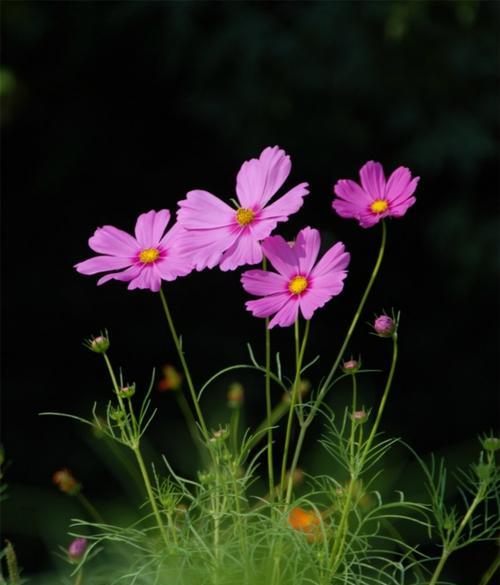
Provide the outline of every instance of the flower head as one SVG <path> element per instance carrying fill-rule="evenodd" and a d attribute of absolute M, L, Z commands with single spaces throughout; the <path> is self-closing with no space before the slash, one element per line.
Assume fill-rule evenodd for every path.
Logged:
<path fill-rule="evenodd" d="M 251 270 L 244 272 L 241 279 L 244 289 L 249 293 L 263 298 L 246 302 L 246 307 L 255 317 L 267 317 L 275 315 L 269 324 L 269 329 L 277 325 L 284 327 L 294 324 L 300 310 L 305 319 L 311 319 L 315 310 L 321 307 L 334 296 L 342 291 L 350 256 L 345 251 L 344 243 L 339 242 L 329 249 L 320 260 L 316 262 L 320 246 L 320 236 L 318 230 L 307 227 L 300 231 L 292 248 L 281 236 L 273 236 L 266 239 L 262 245 L 263 252 L 277 272 L 258 270 Z"/>
<path fill-rule="evenodd" d="M 96 353 L 106 353 L 110 346 L 110 342 L 108 337 L 103 335 L 98 336 L 93 338 L 87 341 L 86 345 L 90 350 Z"/>
<path fill-rule="evenodd" d="M 149 289 L 155 292 L 159 291 L 162 280 L 172 281 L 179 276 L 185 276 L 193 269 L 192 262 L 185 256 L 179 254 L 179 238 L 182 228 L 175 224 L 168 232 L 164 233 L 170 218 L 170 212 L 166 210 L 156 211 L 152 210 L 139 216 L 135 228 L 135 237 L 112 226 L 106 226 L 97 229 L 89 241 L 89 247 L 100 255 L 74 265 L 79 273 L 90 275 L 102 272 L 112 272 L 100 278 L 96 284 L 100 285 L 113 279 L 130 283 L 127 289 Z"/>
<path fill-rule="evenodd" d="M 385 217 L 400 217 L 404 215 L 409 207 L 417 201 L 413 195 L 419 181 L 419 177 L 412 178 L 411 173 L 408 168 L 402 166 L 397 168 L 386 181 L 382 165 L 377 162 L 369 161 L 359 170 L 361 185 L 351 180 L 339 180 L 334 187 L 334 191 L 338 198 L 333 200 L 332 207 L 343 218 L 353 218 L 359 221 L 360 226 L 367 228 L 372 226 Z"/>
<path fill-rule="evenodd" d="M 57 485 L 62 492 L 71 495 L 75 495 L 79 493 L 81 489 L 81 485 L 75 478 L 70 470 L 65 468 L 59 470 L 54 473 L 52 479 L 53 483 Z"/>
<path fill-rule="evenodd" d="M 359 361 L 352 359 L 345 361 L 342 365 L 342 370 L 346 373 L 354 374 L 358 371 L 361 365 Z"/>
<path fill-rule="evenodd" d="M 69 559 L 72 562 L 79 562 L 85 553 L 88 544 L 86 538 L 77 538 L 71 542 L 67 550 Z"/>
<path fill-rule="evenodd" d="M 391 337 L 396 329 L 396 323 L 393 318 L 392 318 L 387 315 L 379 315 L 375 320 L 373 326 L 375 333 L 381 337 Z"/>
<path fill-rule="evenodd" d="M 199 190 L 190 191 L 184 200 L 179 202 L 178 221 L 187 231 L 184 238 L 183 249 L 194 261 L 196 269 L 212 268 L 218 264 L 223 271 L 233 270 L 239 266 L 247 264 L 256 264 L 262 261 L 261 241 L 271 234 L 278 222 L 285 221 L 302 206 L 304 196 L 308 194 L 308 183 L 300 183 L 270 205 L 269 202 L 288 177 L 291 167 L 290 157 L 277 146 L 264 149 L 259 158 L 246 161 L 242 166 L 238 174 L 236 183 L 237 209 L 233 208 L 207 191 Z"/>
<path fill-rule="evenodd" d="M 293 529 L 304 533 L 307 535 L 307 539 L 311 542 L 318 539 L 321 535 L 320 524 L 321 526 L 321 518 L 314 510 L 308 511 L 296 506 L 290 511 L 288 518 L 288 522 Z"/>

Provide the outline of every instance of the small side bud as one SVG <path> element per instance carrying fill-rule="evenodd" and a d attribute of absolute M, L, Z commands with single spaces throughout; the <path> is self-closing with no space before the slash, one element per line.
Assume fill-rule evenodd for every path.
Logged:
<path fill-rule="evenodd" d="M 123 398 L 128 398 L 132 397 L 135 393 L 135 384 L 131 384 L 120 388 L 119 391 L 119 395 Z"/>
<path fill-rule="evenodd" d="M 347 374 L 353 374 L 357 372 L 360 368 L 361 366 L 361 362 L 353 359 L 347 360 L 349 361 L 344 362 L 342 366 L 342 370 Z"/>
<path fill-rule="evenodd" d="M 86 538 L 77 538 L 71 542 L 67 550 L 68 556 L 69 561 L 76 564 L 81 561 L 86 551 L 88 544 Z"/>
<path fill-rule="evenodd" d="M 103 354 L 107 352 L 110 346 L 110 342 L 107 336 L 101 335 L 90 339 L 85 344 L 92 352 L 99 353 Z"/>
<path fill-rule="evenodd" d="M 121 408 L 114 408 L 111 406 L 109 410 L 109 415 L 111 419 L 117 422 L 121 421 L 125 416 L 125 414 Z"/>
<path fill-rule="evenodd" d="M 379 315 L 375 320 L 373 324 L 373 328 L 376 334 L 380 337 L 388 338 L 393 336 L 396 330 L 396 324 L 395 320 L 387 315 Z"/>
<path fill-rule="evenodd" d="M 175 369 L 173 365 L 167 364 L 162 367 L 162 377 L 158 383 L 158 389 L 160 392 L 175 391 L 180 390 L 182 386 L 183 380 L 183 375 Z"/>
<path fill-rule="evenodd" d="M 227 395 L 227 403 L 229 408 L 233 409 L 240 408 L 244 401 L 244 388 L 240 383 L 236 382 L 230 385 Z"/>
<path fill-rule="evenodd" d="M 229 434 L 229 432 L 226 428 L 222 428 L 212 433 L 212 437 L 208 440 L 213 443 L 223 442 L 224 440 L 228 438 Z"/>
<path fill-rule="evenodd" d="M 66 468 L 56 471 L 53 475 L 52 480 L 55 485 L 57 485 L 61 492 L 65 493 L 69 495 L 77 495 L 80 491 L 82 486 L 75 478 L 71 472 L 71 471 Z"/>

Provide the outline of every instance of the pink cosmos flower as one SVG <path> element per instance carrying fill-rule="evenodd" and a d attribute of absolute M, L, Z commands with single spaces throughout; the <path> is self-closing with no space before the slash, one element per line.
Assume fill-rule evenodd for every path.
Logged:
<path fill-rule="evenodd" d="M 338 198 L 333 200 L 332 207 L 341 217 L 357 219 L 361 227 L 367 228 L 373 226 L 383 218 L 388 216 L 401 217 L 416 200 L 413 194 L 419 181 L 419 177 L 412 178 L 411 173 L 408 168 L 402 166 L 397 168 L 386 181 L 382 165 L 377 162 L 369 161 L 361 168 L 360 173 L 361 186 L 352 180 L 339 180 L 334 187 L 334 191 Z"/>
<path fill-rule="evenodd" d="M 342 291 L 350 256 L 345 250 L 344 244 L 339 242 L 329 249 L 320 260 L 316 263 L 320 246 L 320 235 L 318 230 L 307 227 L 300 231 L 294 244 L 289 244 L 280 236 L 268 237 L 262 244 L 263 253 L 277 271 L 249 270 L 243 273 L 241 279 L 244 289 L 249 293 L 263 298 L 246 302 L 246 307 L 255 317 L 268 317 L 275 314 L 269 325 L 270 329 L 276 325 L 283 327 L 293 324 L 298 317 L 299 309 L 306 320 L 311 319 L 315 310 L 321 307 L 334 296 Z"/>
<path fill-rule="evenodd" d="M 303 197 L 309 193 L 307 183 L 301 183 L 269 205 L 270 200 L 284 183 L 290 172 L 291 166 L 290 157 L 277 146 L 264 149 L 259 158 L 244 162 L 238 174 L 236 183 L 237 209 L 233 208 L 207 191 L 199 190 L 190 191 L 185 199 L 179 202 L 178 221 L 187 231 L 183 244 L 184 251 L 192 258 L 197 269 L 212 268 L 219 263 L 222 271 L 233 270 L 241 265 L 259 263 L 262 259 L 261 241 L 267 237 L 275 228 L 278 222 L 285 221 L 302 206 Z"/>
<path fill-rule="evenodd" d="M 164 233 L 170 218 L 170 212 L 166 210 L 157 211 L 152 210 L 139 216 L 135 228 L 135 237 L 112 226 L 105 226 L 97 229 L 89 241 L 90 248 L 101 255 L 86 260 L 75 265 L 76 270 L 80 273 L 90 275 L 101 272 L 115 271 L 100 278 L 96 284 L 100 285 L 113 279 L 130 283 L 127 289 L 149 289 L 155 292 L 160 290 L 162 280 L 172 281 L 178 277 L 187 275 L 193 268 L 191 261 L 179 253 L 179 240 L 183 229 L 176 223 L 168 232 Z"/>

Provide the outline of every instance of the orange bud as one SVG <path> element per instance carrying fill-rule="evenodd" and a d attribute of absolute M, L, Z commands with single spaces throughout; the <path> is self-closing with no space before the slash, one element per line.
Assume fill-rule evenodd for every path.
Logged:
<path fill-rule="evenodd" d="M 56 471 L 53 475 L 52 480 L 54 484 L 56 484 L 63 493 L 67 493 L 69 495 L 74 495 L 78 494 L 81 488 L 81 484 L 77 481 L 71 472 L 66 468 Z"/>
<path fill-rule="evenodd" d="M 179 372 L 170 364 L 166 364 L 162 369 L 163 377 L 159 380 L 158 385 L 158 389 L 160 392 L 173 391 L 179 390 L 181 388 L 183 380 L 183 375 Z"/>
<path fill-rule="evenodd" d="M 309 542 L 315 541 L 321 538 L 321 528 L 320 530 L 321 519 L 319 515 L 313 510 L 308 511 L 298 507 L 291 510 L 288 517 L 288 521 L 291 527 L 295 530 L 305 533 Z"/>

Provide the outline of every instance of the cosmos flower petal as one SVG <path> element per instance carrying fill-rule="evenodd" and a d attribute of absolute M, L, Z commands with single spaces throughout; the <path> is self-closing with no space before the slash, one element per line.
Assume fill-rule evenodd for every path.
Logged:
<path fill-rule="evenodd" d="M 133 265 L 125 270 L 118 272 L 108 274 L 102 277 L 98 280 L 97 285 L 101 285 L 111 280 L 115 280 L 124 282 L 128 282 L 135 278 L 139 275 L 143 268 L 141 265 Z"/>
<path fill-rule="evenodd" d="M 286 277 L 290 278 L 297 274 L 299 270 L 299 263 L 297 257 L 292 248 L 281 236 L 271 236 L 262 242 L 262 249 L 266 257 L 277 271 Z"/>
<path fill-rule="evenodd" d="M 179 251 L 183 257 L 191 259 L 194 267 L 198 270 L 202 270 L 206 268 L 212 268 L 217 265 L 220 261 L 224 251 L 231 247 L 238 237 L 240 233 L 239 229 L 228 226 L 214 229 L 188 230 L 179 238 Z"/>
<path fill-rule="evenodd" d="M 251 159 L 243 164 L 237 176 L 236 191 L 240 203 L 243 208 L 262 208 L 284 183 L 290 172 L 291 166 L 290 157 L 281 149 L 277 146 L 265 148 L 258 159 Z"/>
<path fill-rule="evenodd" d="M 165 209 L 158 212 L 154 210 L 142 214 L 138 217 L 135 228 L 135 235 L 139 244 L 142 249 L 152 248 L 157 246 L 165 230 L 170 218 L 170 212 Z"/>
<path fill-rule="evenodd" d="M 244 290 L 252 295 L 261 296 L 279 294 L 287 291 L 288 280 L 283 275 L 272 272 L 257 269 L 255 270 L 249 270 L 243 273 L 241 280 Z"/>
<path fill-rule="evenodd" d="M 299 265 L 299 272 L 304 275 L 308 275 L 316 262 L 321 243 L 319 231 L 309 227 L 307 227 L 300 231 L 294 245 L 294 251 L 297 256 Z"/>
<path fill-rule="evenodd" d="M 287 293 L 265 296 L 259 299 L 247 301 L 245 304 L 246 308 L 256 317 L 267 317 L 279 311 L 288 301 L 291 296 Z"/>
<path fill-rule="evenodd" d="M 137 252 L 139 245 L 137 241 L 129 234 L 115 227 L 106 225 L 100 228 L 97 228 L 93 235 L 88 242 L 91 249 L 101 254 L 124 257 L 127 256 L 134 256 Z"/>
<path fill-rule="evenodd" d="M 280 309 L 269 323 L 269 329 L 271 329 L 275 326 L 278 325 L 282 327 L 287 327 L 293 324 L 296 320 L 298 316 L 299 307 L 299 303 L 297 299 L 289 296 L 287 303 Z"/>
<path fill-rule="evenodd" d="M 276 219 L 279 221 L 286 221 L 289 216 L 297 212 L 303 206 L 303 197 L 309 194 L 308 183 L 301 183 L 293 188 L 274 202 L 262 210 L 258 218 L 267 219 Z"/>
<path fill-rule="evenodd" d="M 359 184 L 351 180 L 341 179 L 335 184 L 334 189 L 335 194 L 341 199 L 352 204 L 364 209 L 371 203 L 372 199 L 361 187 Z"/>
<path fill-rule="evenodd" d="M 128 287 L 129 290 L 142 289 L 148 289 L 154 292 L 158 292 L 161 287 L 161 279 L 159 275 L 155 269 L 153 265 L 144 267 L 140 272 L 137 277 L 130 281 Z"/>
<path fill-rule="evenodd" d="M 311 272 L 311 276 L 316 280 L 317 278 L 333 272 L 345 271 L 350 261 L 350 254 L 345 251 L 345 247 L 342 242 L 338 242 L 326 252 Z"/>
<path fill-rule="evenodd" d="M 210 229 L 228 226 L 235 224 L 236 220 L 236 211 L 220 199 L 208 192 L 203 190 L 194 190 L 187 193 L 186 198 L 178 202 L 179 208 L 177 216 L 179 222 L 185 229 Z"/>
<path fill-rule="evenodd" d="M 336 293 L 331 292 L 327 289 L 321 289 L 315 288 L 312 290 L 308 290 L 305 294 L 300 297 L 299 302 L 302 315 L 307 320 L 311 319 L 316 309 L 324 306 L 332 297 Z"/>
<path fill-rule="evenodd" d="M 223 271 L 233 270 L 240 266 L 245 264 L 252 265 L 262 262 L 262 251 L 259 242 L 254 238 L 249 230 L 244 230 L 228 249 L 223 253 L 219 267 Z"/>
<path fill-rule="evenodd" d="M 366 193 L 374 200 L 377 199 L 384 198 L 386 186 L 385 175 L 381 164 L 373 161 L 369 161 L 361 168 L 360 173 L 361 184 Z"/>
<path fill-rule="evenodd" d="M 191 262 L 186 262 L 186 258 L 175 253 L 175 250 L 170 250 L 167 257 L 158 261 L 154 265 L 155 269 L 163 280 L 172 281 L 181 276 L 185 276 L 191 272 L 193 268 Z"/>
<path fill-rule="evenodd" d="M 113 256 L 97 256 L 78 263 L 74 266 L 79 273 L 87 275 L 90 275 L 105 271 L 122 269 L 128 267 L 132 262 L 130 258 Z"/>
<path fill-rule="evenodd" d="M 406 212 L 416 201 L 416 197 L 409 197 L 401 202 L 397 203 L 391 205 L 391 215 L 397 218 L 402 217 Z"/>

